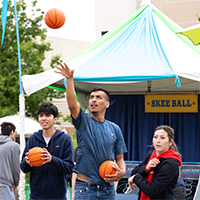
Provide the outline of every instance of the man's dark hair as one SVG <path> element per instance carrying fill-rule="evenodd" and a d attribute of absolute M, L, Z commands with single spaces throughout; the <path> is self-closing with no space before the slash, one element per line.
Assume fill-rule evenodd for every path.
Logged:
<path fill-rule="evenodd" d="M 3 122 L 1 125 L 1 131 L 2 135 L 5 135 L 10 136 L 11 131 L 15 132 L 16 128 L 14 124 L 9 122 Z"/>
<path fill-rule="evenodd" d="M 51 103 L 44 103 L 42 104 L 41 104 L 39 108 L 37 114 L 38 112 L 38 115 L 42 113 L 45 114 L 51 114 L 55 117 L 54 118 L 58 116 L 58 108 L 54 105 Z"/>
<path fill-rule="evenodd" d="M 109 102 L 110 97 L 109 92 L 105 89 L 101 87 L 94 87 L 91 92 L 91 93 L 94 92 L 98 91 L 102 91 L 107 95 L 107 99 Z"/>

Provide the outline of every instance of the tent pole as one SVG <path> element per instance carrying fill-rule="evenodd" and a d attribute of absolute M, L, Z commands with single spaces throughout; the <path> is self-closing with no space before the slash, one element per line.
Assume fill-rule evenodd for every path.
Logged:
<path fill-rule="evenodd" d="M 16 31 L 17 45 L 18 57 L 19 75 L 19 85 L 20 89 L 19 100 L 20 121 L 20 158 L 18 159 L 21 159 L 25 146 L 25 133 L 24 135 L 25 130 L 24 125 L 25 107 L 25 100 L 22 87 L 21 69 L 20 49 L 20 47 L 19 32 L 18 27 L 17 10 L 16 1 L 14 0 L 14 9 L 16 25 Z M 19 199 L 21 200 L 25 200 L 25 174 L 22 172 L 20 172 L 19 190 Z"/>
<path fill-rule="evenodd" d="M 22 157 L 23 152 L 25 147 L 25 135 L 24 131 L 25 129 L 24 124 L 25 108 L 25 99 L 23 94 L 20 94 L 19 97 L 20 120 L 20 157 L 19 159 L 23 158 Z M 19 188 L 18 193 L 19 191 L 19 200 L 24 200 L 26 199 L 25 194 L 25 183 L 26 185 L 25 178 L 25 174 L 21 171 L 20 170 L 20 175 Z"/>

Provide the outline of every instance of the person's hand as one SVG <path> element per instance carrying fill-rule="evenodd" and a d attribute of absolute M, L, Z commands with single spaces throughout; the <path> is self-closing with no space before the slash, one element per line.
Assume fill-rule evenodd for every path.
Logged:
<path fill-rule="evenodd" d="M 31 165 L 29 160 L 28 157 L 28 153 L 27 151 L 25 158 L 26 162 L 32 167 L 32 165 Z"/>
<path fill-rule="evenodd" d="M 146 166 L 146 170 L 149 171 L 153 168 L 154 168 L 160 163 L 159 159 L 155 158 L 154 158 L 150 160 Z"/>
<path fill-rule="evenodd" d="M 13 186 L 14 196 L 16 196 L 17 192 L 17 186 Z"/>
<path fill-rule="evenodd" d="M 74 200 L 74 193 L 72 193 L 72 200 Z"/>
<path fill-rule="evenodd" d="M 126 173 L 125 171 L 114 165 L 112 166 L 116 171 L 116 173 L 111 175 L 106 175 L 106 178 L 103 179 L 107 182 L 114 182 L 118 181 L 124 177 Z"/>
<path fill-rule="evenodd" d="M 133 179 L 135 175 L 134 175 L 130 177 L 129 176 L 128 182 L 129 186 L 131 189 L 132 191 L 133 189 L 134 188 L 136 187 L 132 184 L 134 183 L 133 180 Z"/>
<path fill-rule="evenodd" d="M 58 60 L 59 65 L 58 67 L 55 63 L 53 66 L 58 69 L 58 71 L 54 70 L 54 72 L 61 74 L 67 78 L 72 78 L 73 77 L 74 69 L 72 70 L 68 67 L 66 63 L 64 63 L 64 65 L 59 61 Z"/>
<path fill-rule="evenodd" d="M 44 159 L 44 163 L 42 164 L 45 164 L 49 162 L 51 162 L 52 158 L 52 155 L 46 150 L 48 149 L 43 148 L 43 150 L 41 154 L 42 158 L 43 161 Z"/>

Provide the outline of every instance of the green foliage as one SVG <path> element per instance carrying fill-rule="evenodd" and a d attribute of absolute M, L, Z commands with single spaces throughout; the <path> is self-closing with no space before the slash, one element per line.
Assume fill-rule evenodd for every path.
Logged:
<path fill-rule="evenodd" d="M 77 142 L 76 139 L 74 139 L 72 140 L 73 146 L 74 152 L 77 146 Z M 76 136 L 76 133 L 72 134 L 74 135 L 75 134 Z M 76 138 L 76 137 L 75 136 L 75 138 Z"/>
<path fill-rule="evenodd" d="M 22 75 L 25 74 L 36 74 L 44 71 L 42 66 L 42 62 L 45 58 L 45 52 L 51 50 L 50 43 L 45 41 L 47 29 L 42 28 L 42 21 L 44 17 L 44 13 L 40 9 L 36 9 L 37 0 L 32 1 L 32 13 L 31 17 L 27 17 L 27 6 L 25 2 L 21 0 L 22 1 L 17 1 L 17 12 L 18 18 L 19 38 L 20 42 L 21 64 Z M 0 46 L 0 94 L 0 117 L 3 117 L 7 115 L 12 115 L 17 113 L 19 109 L 19 81 L 18 58 L 17 45 L 15 21 L 14 8 L 12 1 L 8 1 L 8 12 L 7 17 L 6 30 L 4 39 L 3 46 Z M 29 97 L 25 97 L 25 104 L 26 116 L 30 116 L 37 119 L 37 110 L 39 105 L 47 101 L 52 101 L 53 98 L 63 98 L 64 96 L 63 92 L 53 90 L 49 88 L 45 88 L 33 94 Z M 2 23 L 0 19 L 0 36 L 2 36 Z M 2 5 L 2 0 L 0 1 Z M 1 8 L 0 11 L 1 14 Z"/>
<path fill-rule="evenodd" d="M 26 184 L 29 184 L 30 182 L 30 172 L 26 173 L 25 176 Z"/>
<path fill-rule="evenodd" d="M 74 151 L 77 146 L 76 134 L 76 130 L 72 135 L 72 140 Z M 63 121 L 67 121 L 71 123 L 73 125 L 71 118 L 71 116 L 69 115 L 65 116 L 67 117 L 63 117 Z"/>
<path fill-rule="evenodd" d="M 72 139 L 73 145 L 74 151 L 77 146 L 76 134 L 76 130 L 72 135 Z M 67 117 L 63 117 L 63 118 L 64 121 L 68 121 L 69 122 L 73 125 L 71 118 L 71 116 L 69 115 L 65 116 Z M 82 108 L 84 112 L 86 111 L 83 106 L 82 107 L 80 103 L 79 103 Z"/>
<path fill-rule="evenodd" d="M 59 64 L 57 62 L 59 59 L 62 63 L 63 61 L 59 58 L 62 56 L 58 55 L 55 55 L 54 57 L 53 55 L 50 65 L 53 69 L 55 67 L 52 65 L 57 64 Z"/>
<path fill-rule="evenodd" d="M 198 14 L 196 14 L 197 17 L 199 22 L 200 22 L 200 18 Z"/>

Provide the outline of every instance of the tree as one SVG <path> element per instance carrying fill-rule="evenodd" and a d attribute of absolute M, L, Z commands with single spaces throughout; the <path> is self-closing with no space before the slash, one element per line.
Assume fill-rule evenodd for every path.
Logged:
<path fill-rule="evenodd" d="M 36 9 L 37 0 L 33 0 L 31 3 L 32 9 L 32 16 L 30 17 L 27 16 L 27 7 L 26 3 L 22 0 L 17 2 L 18 23 L 20 43 L 21 63 L 22 74 L 35 74 L 43 72 L 42 62 L 45 58 L 45 51 L 49 51 L 51 50 L 49 42 L 45 42 L 47 29 L 42 28 L 42 21 L 44 17 L 44 12 L 41 11 L 41 9 Z M 17 44 L 15 24 L 14 5 L 12 5 L 12 1 L 8 1 L 8 9 L 6 29 L 3 46 L 0 46 L 0 113 L 0 117 L 8 115 L 12 115 L 17 113 L 19 109 L 19 78 L 18 61 Z M 52 101 L 52 98 L 63 98 L 64 94 L 63 92 L 53 90 L 49 88 L 45 88 L 25 98 L 25 114 L 32 117 L 37 118 L 37 110 L 40 104 L 47 101 Z M 0 20 L 0 37 L 2 34 L 2 24 Z"/>

